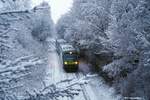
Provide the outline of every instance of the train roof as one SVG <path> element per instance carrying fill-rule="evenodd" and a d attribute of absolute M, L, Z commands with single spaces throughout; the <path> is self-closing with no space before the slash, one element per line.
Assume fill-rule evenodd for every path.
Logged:
<path fill-rule="evenodd" d="M 68 44 L 65 44 L 61 45 L 62 51 L 65 51 L 63 52 L 68 51 L 75 51 L 76 50 L 72 45 Z"/>

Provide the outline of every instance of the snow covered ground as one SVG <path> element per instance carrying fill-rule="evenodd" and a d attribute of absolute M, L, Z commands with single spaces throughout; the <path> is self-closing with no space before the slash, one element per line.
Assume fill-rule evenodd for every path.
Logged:
<path fill-rule="evenodd" d="M 84 73 L 80 71 L 75 73 L 68 73 L 63 70 L 60 58 L 59 57 L 55 50 L 54 46 L 49 46 L 52 47 L 51 49 L 50 47 L 49 57 L 49 61 L 48 59 L 49 65 L 46 70 L 45 85 L 48 86 L 52 84 L 54 84 L 58 87 L 62 89 L 65 88 L 71 87 L 72 91 L 76 93 L 72 96 L 71 97 L 67 95 L 68 96 L 60 96 L 59 95 L 58 100 L 120 100 L 121 98 L 121 96 L 120 95 L 116 95 L 115 90 L 111 87 L 107 86 L 102 78 L 95 74 L 89 75 L 91 74 L 82 74 Z M 78 69 L 82 69 L 86 67 L 86 63 L 81 62 L 79 66 L 80 68 Z M 70 93 L 69 91 L 68 95 Z M 50 45 L 52 45 L 51 43 Z"/>
<path fill-rule="evenodd" d="M 8 98 L 4 100 L 59 100 L 110 100 L 120 100 L 121 96 L 115 94 L 115 90 L 112 88 L 106 85 L 102 78 L 100 77 L 96 74 L 87 74 L 83 73 L 83 70 L 75 73 L 68 73 L 63 70 L 60 58 L 56 52 L 55 44 L 53 43 L 49 43 L 50 47 L 50 50 L 48 56 L 48 60 L 46 59 L 33 56 L 28 56 L 20 57 L 12 62 L 9 62 L 8 66 L 5 66 L 1 67 L 0 72 L 1 73 L 0 80 L 0 86 L 4 88 L 0 88 L 0 100 L 1 100 L 1 96 L 3 98 Z M 81 63 L 80 64 L 79 69 L 83 69 L 87 67 L 89 65 L 83 62 Z M 86 73 L 90 70 L 85 70 L 87 71 Z M 47 67 L 47 63 L 48 61 L 48 65 Z"/>

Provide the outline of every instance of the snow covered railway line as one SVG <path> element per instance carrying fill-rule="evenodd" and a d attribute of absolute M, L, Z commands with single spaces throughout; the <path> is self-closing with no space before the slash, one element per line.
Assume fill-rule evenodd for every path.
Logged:
<path fill-rule="evenodd" d="M 58 84 L 58 87 L 63 88 L 69 87 L 68 88 L 74 83 L 70 83 L 69 81 L 73 81 L 71 80 L 76 79 L 76 75 L 72 73 L 68 73 L 64 72 L 64 70 L 62 68 L 60 60 L 57 53 L 55 52 L 51 52 L 50 55 L 53 59 L 49 58 L 52 60 L 50 61 L 49 62 L 49 69 L 47 70 L 48 72 L 47 74 L 52 76 L 48 76 L 46 77 L 47 79 L 46 83 L 47 85 L 54 84 Z M 89 99 L 85 99 L 83 95 L 82 95 L 80 90 L 81 88 L 80 86 L 76 85 L 73 86 L 76 88 L 71 89 L 77 91 L 79 90 L 80 93 L 75 93 L 75 95 L 79 95 L 80 96 L 76 98 L 79 98 L 77 99 L 74 98 L 74 99 L 70 97 L 66 96 L 63 97 L 63 96 L 58 97 L 58 100 L 79 100 L 79 99 L 82 100 L 87 100 Z"/>
<path fill-rule="evenodd" d="M 84 84 L 86 85 L 81 85 L 82 90 L 83 88 L 83 93 L 85 97 L 86 100 L 98 100 L 98 97 L 97 99 L 94 93 L 89 84 Z M 76 75 L 78 79 L 82 77 L 86 77 L 81 73 L 77 73 Z"/>
<path fill-rule="evenodd" d="M 77 97 L 72 100 L 91 100 L 87 93 L 87 92 L 84 85 L 83 84 L 79 84 L 81 83 L 79 82 L 78 85 L 77 85 L 73 88 L 80 88 L 81 90 L 81 91 Z M 80 80 L 81 77 L 78 77 L 77 73 L 69 73 L 67 74 L 68 78 L 75 79 L 77 80 L 75 81 L 79 81 Z"/>
<path fill-rule="evenodd" d="M 73 88 L 75 90 L 82 90 L 78 92 L 80 93 L 75 94 L 79 96 L 74 97 L 76 98 L 64 97 L 66 96 L 62 97 L 60 97 L 62 96 L 58 97 L 58 99 L 63 100 L 90 100 L 86 94 L 85 89 L 81 88 L 84 86 L 82 86 L 77 83 L 76 84 L 76 80 L 77 80 L 78 80 L 77 75 L 74 73 L 66 73 L 62 68 L 62 67 L 58 54 L 55 52 L 51 52 L 50 55 L 49 62 L 49 66 L 47 72 L 48 70 L 47 75 L 49 75 L 45 78 L 47 78 L 46 81 L 46 85 L 54 84 L 60 82 L 59 85 L 59 87 L 63 88 L 64 87 L 68 87 L 66 86 L 71 87 L 69 86 L 74 85 Z M 69 79 L 71 82 L 71 80 L 75 80 L 75 81 L 72 81 L 72 83 L 69 82 Z M 74 84 L 75 83 L 75 86 Z"/>
<path fill-rule="evenodd" d="M 55 84 L 58 89 L 60 89 L 64 90 L 63 94 L 57 97 L 58 100 L 101 100 L 122 100 L 119 98 L 121 98 L 120 96 L 116 96 L 115 93 L 114 89 L 110 88 L 109 86 L 105 85 L 103 80 L 98 76 L 93 75 L 85 75 L 81 72 L 72 73 L 68 73 L 64 71 L 62 66 L 61 61 L 58 54 L 56 52 L 54 48 L 54 46 L 50 46 L 53 47 L 49 49 L 54 50 L 49 53 L 49 65 L 47 70 L 47 74 L 45 83 L 48 85 Z M 85 84 L 86 83 L 88 84 Z"/>

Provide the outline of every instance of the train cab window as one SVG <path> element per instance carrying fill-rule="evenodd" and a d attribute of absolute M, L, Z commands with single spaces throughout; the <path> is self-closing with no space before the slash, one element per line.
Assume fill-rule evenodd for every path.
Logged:
<path fill-rule="evenodd" d="M 63 57 L 65 61 L 66 60 L 77 60 L 78 58 L 76 53 L 72 53 L 68 52 L 70 53 L 64 53 Z"/>

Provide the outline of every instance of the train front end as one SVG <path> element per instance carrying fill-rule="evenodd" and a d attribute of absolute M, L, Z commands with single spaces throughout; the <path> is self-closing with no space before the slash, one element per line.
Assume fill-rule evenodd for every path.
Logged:
<path fill-rule="evenodd" d="M 78 53 L 75 51 L 66 51 L 68 52 L 64 52 L 63 55 L 63 68 L 67 71 L 78 71 L 79 66 Z"/>

